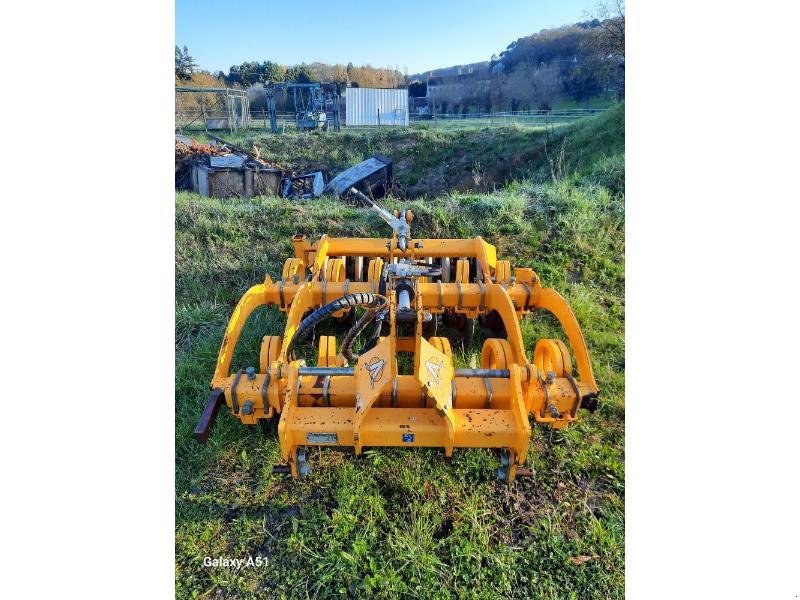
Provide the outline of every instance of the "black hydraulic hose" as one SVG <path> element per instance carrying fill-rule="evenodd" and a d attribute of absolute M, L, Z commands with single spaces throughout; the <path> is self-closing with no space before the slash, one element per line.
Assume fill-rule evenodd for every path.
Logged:
<path fill-rule="evenodd" d="M 372 349 L 377 343 L 380 337 L 383 321 L 381 320 L 377 320 L 372 335 L 368 338 L 366 342 L 359 352 L 357 356 L 359 356 Z"/>
<path fill-rule="evenodd" d="M 372 313 L 376 315 L 378 311 L 388 303 L 385 297 L 375 294 L 359 292 L 343 296 L 317 309 L 300 322 L 297 329 L 291 339 L 287 348 L 286 355 L 289 360 L 294 360 L 293 352 L 297 340 L 306 335 L 321 321 L 335 312 L 345 309 L 361 306 L 369 309 L 365 315 Z"/>
<path fill-rule="evenodd" d="M 368 309 L 354 326 L 346 333 L 342 343 L 342 354 L 349 362 L 356 362 L 361 353 L 354 353 L 352 349 L 353 344 L 358 336 L 376 319 L 380 311 L 381 307 Z M 377 338 L 374 334 L 361 351 L 363 353 L 371 348 Z M 380 320 L 377 324 L 377 334 L 379 335 L 381 323 Z"/>

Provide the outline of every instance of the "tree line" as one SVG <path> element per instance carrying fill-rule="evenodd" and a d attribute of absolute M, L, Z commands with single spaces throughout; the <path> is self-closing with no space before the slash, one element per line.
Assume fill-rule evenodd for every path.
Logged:
<path fill-rule="evenodd" d="M 396 68 L 378 68 L 366 65 L 316 63 L 285 66 L 271 60 L 246 62 L 231 66 L 228 73 L 201 71 L 186 47 L 175 47 L 175 69 L 176 85 L 192 85 L 200 87 L 232 87 L 250 90 L 253 94 L 251 101 L 258 103 L 266 83 L 295 82 L 337 82 L 344 86 L 379 88 L 407 87 L 419 110 L 446 113 L 484 112 L 503 110 L 549 110 L 558 99 L 568 98 L 580 103 L 599 96 L 622 98 L 624 94 L 625 21 L 623 0 L 610 0 L 612 4 L 598 4 L 592 16 L 583 22 L 545 30 L 512 42 L 506 49 L 486 62 L 431 71 L 410 77 Z"/>
<path fill-rule="evenodd" d="M 596 18 L 572 25 L 544 30 L 511 43 L 504 51 L 483 63 L 431 71 L 410 77 L 409 96 L 426 98 L 428 107 L 439 113 L 454 113 L 531 110 L 550 110 L 559 99 L 572 99 L 578 104 L 600 96 L 612 99 L 624 98 L 624 14 L 619 13 L 602 19 Z"/>
<path fill-rule="evenodd" d="M 396 68 L 378 68 L 370 65 L 336 64 L 316 63 L 286 66 L 270 60 L 260 61 L 246 61 L 238 65 L 232 65 L 227 73 L 220 71 L 212 73 L 198 69 L 186 46 L 181 47 L 175 46 L 175 69 L 176 83 L 187 84 L 200 73 L 213 77 L 217 85 L 231 87 L 247 88 L 268 83 L 294 82 L 298 83 L 325 82 L 336 82 L 345 86 L 364 87 L 396 88 L 405 86 L 407 77 Z"/>

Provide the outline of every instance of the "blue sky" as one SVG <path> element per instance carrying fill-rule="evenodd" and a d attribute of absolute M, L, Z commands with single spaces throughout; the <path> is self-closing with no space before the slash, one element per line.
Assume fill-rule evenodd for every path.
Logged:
<path fill-rule="evenodd" d="M 420 0 L 372 2 L 350 0 L 324 1 L 313 0 L 201 1 L 176 0 L 176 45 L 186 45 L 201 68 L 213 71 L 227 71 L 231 65 L 247 61 L 271 60 L 287 65 L 314 62 L 368 64 L 378 67 L 395 66 L 411 74 L 434 68 L 485 60 L 505 49 L 510 42 L 543 29 L 584 20 L 584 12 L 596 5 L 596 0 L 522 0 L 437 2 Z"/>

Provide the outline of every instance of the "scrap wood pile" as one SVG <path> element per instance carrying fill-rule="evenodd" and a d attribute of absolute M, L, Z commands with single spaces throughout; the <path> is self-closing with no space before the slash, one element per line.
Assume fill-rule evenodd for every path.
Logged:
<path fill-rule="evenodd" d="M 200 143 L 194 140 L 189 140 L 188 144 L 176 139 L 175 144 L 175 152 L 176 170 L 179 162 L 198 156 L 206 155 L 221 156 L 228 153 L 214 146 Z"/>
<path fill-rule="evenodd" d="M 255 170 L 274 169 L 275 167 L 262 160 L 259 156 L 255 155 L 222 140 L 207 145 L 182 135 L 175 135 L 175 187 L 179 190 L 191 190 L 192 167 L 200 166 L 208 168 L 235 169 L 251 169 Z"/>
<path fill-rule="evenodd" d="M 240 196 L 249 197 L 253 194 L 270 194 L 292 199 L 306 199 L 319 197 L 322 193 L 344 198 L 354 189 L 370 198 L 380 198 L 387 194 L 392 184 L 392 160 L 385 156 L 377 154 L 349 168 L 329 180 L 325 172 L 319 170 L 299 172 L 263 161 L 258 148 L 250 152 L 210 133 L 205 133 L 213 142 L 209 145 L 200 143 L 184 135 L 175 134 L 175 186 L 177 190 L 189 190 L 217 197 Z M 211 185 L 212 180 L 219 184 Z"/>

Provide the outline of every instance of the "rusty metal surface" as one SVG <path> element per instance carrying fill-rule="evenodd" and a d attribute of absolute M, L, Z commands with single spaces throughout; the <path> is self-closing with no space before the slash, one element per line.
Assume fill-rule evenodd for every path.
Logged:
<path fill-rule="evenodd" d="M 220 408 L 225 403 L 223 389 L 215 388 L 211 393 L 194 433 L 195 438 L 198 442 L 203 443 L 207 441 L 216 419 Z"/>

